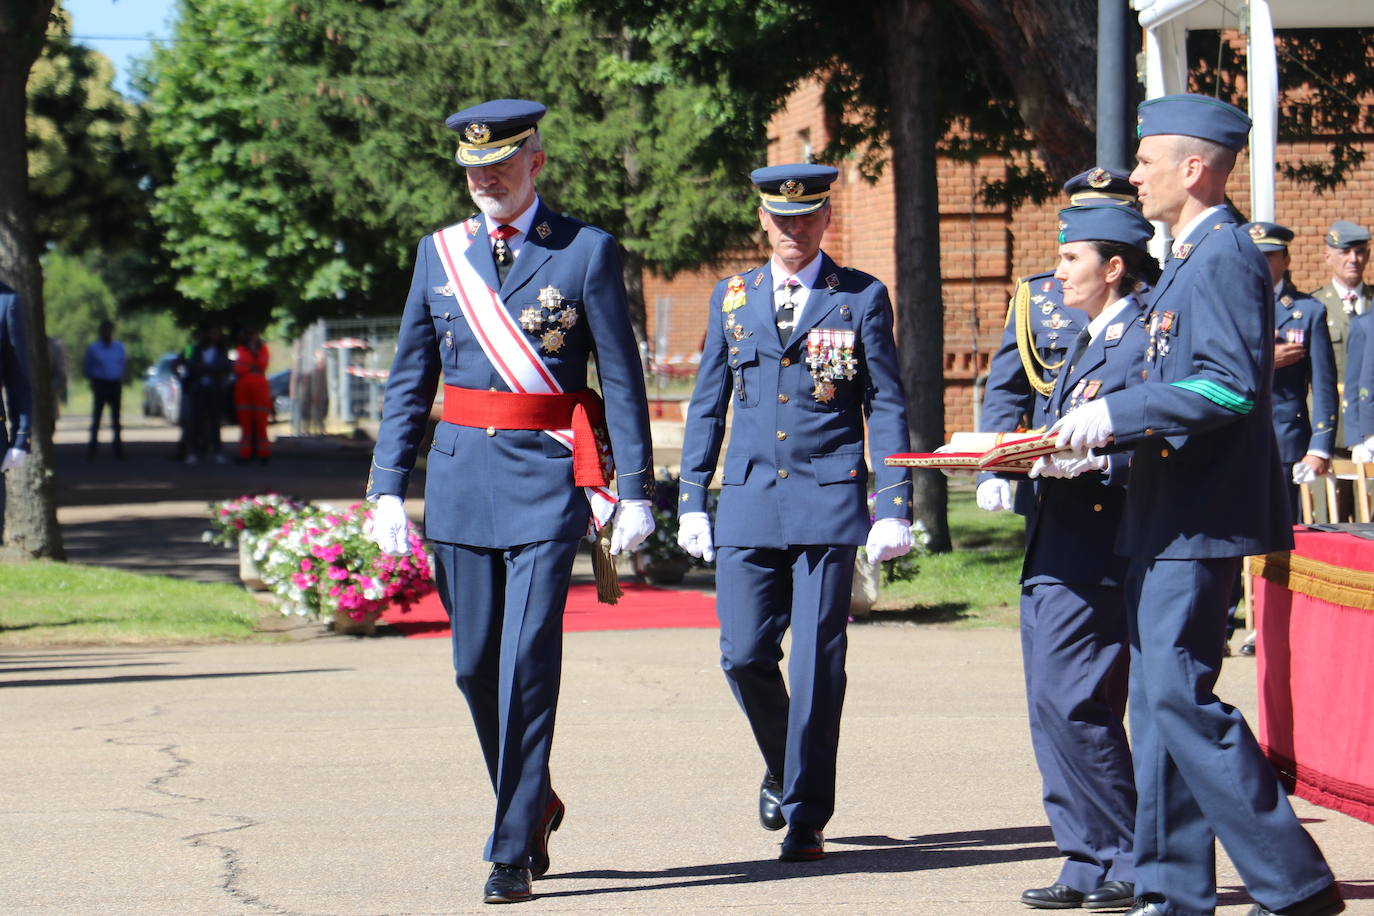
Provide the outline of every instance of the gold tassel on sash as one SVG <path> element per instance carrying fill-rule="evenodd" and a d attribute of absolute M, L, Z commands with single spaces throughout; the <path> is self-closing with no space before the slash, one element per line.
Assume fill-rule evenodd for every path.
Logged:
<path fill-rule="evenodd" d="M 615 557 L 610 553 L 611 541 L 612 523 L 608 523 L 597 532 L 593 552 L 593 565 L 598 601 L 603 604 L 615 605 L 623 594 L 618 577 Z"/>

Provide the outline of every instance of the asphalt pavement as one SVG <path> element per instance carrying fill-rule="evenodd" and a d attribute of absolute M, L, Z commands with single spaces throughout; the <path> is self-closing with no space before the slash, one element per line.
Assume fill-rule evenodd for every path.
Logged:
<path fill-rule="evenodd" d="M 210 647 L 61 649 L 0 653 L 0 687 L 5 739 L 0 745 L 0 913 L 36 914 L 446 914 L 492 911 L 479 902 L 492 794 L 443 640 L 341 637 L 316 627 L 285 643 Z M 1002 629 L 956 630 L 882 618 L 850 627 L 849 685 L 841 746 L 837 812 L 827 830 L 829 858 L 810 864 L 776 862 L 779 836 L 758 826 L 755 799 L 763 765 L 720 671 L 713 629 L 569 633 L 552 768 L 569 815 L 551 843 L 552 868 L 519 912 L 1016 914 L 1021 890 L 1053 882 L 1059 863 L 1042 811 L 1027 731 L 1017 633 Z M 356 500 L 366 473 L 367 451 L 342 442 L 281 443 L 270 466 L 177 465 L 167 460 L 167 430 L 131 423 L 123 463 L 104 453 L 87 462 L 78 417 L 58 437 L 60 519 L 73 560 L 228 582 L 237 574 L 231 552 L 200 543 L 205 504 L 264 483 L 319 501 Z M 1374 913 L 1374 826 L 1295 799 L 1295 807 L 1329 858 L 1354 913 Z M 1254 719 L 1255 665 L 1240 657 L 1226 662 L 1219 692 Z M 1232 866 L 1221 854 L 1219 914 L 1241 916 L 1250 903 Z"/>

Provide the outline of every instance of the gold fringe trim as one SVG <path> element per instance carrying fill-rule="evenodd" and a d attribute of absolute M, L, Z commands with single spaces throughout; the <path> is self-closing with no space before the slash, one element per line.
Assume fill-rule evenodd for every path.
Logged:
<path fill-rule="evenodd" d="M 623 594 L 619 581 L 615 563 L 615 557 L 610 553 L 612 524 L 608 524 L 597 532 L 593 553 L 593 564 L 598 600 L 602 604 L 615 605 Z"/>
<path fill-rule="evenodd" d="M 1249 558 L 1251 573 L 1293 591 L 1335 604 L 1374 612 L 1374 572 L 1350 569 L 1285 552 L 1276 552 Z"/>

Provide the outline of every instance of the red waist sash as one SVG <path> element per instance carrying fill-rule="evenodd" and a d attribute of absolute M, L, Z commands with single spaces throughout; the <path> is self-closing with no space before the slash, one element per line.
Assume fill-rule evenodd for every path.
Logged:
<path fill-rule="evenodd" d="M 546 430 L 572 429 L 574 484 L 583 487 L 603 487 L 609 485 L 609 476 L 602 460 L 602 451 L 607 440 L 603 401 L 595 391 L 588 389 L 567 393 L 517 393 L 463 388 L 445 385 L 443 421 L 462 426 L 480 428 Z"/>

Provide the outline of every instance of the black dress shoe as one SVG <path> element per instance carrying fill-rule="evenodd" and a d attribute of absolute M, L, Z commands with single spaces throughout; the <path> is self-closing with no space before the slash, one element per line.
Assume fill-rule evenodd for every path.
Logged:
<path fill-rule="evenodd" d="M 759 815 L 762 826 L 767 830 L 774 831 L 782 829 L 786 824 L 781 808 L 782 786 L 778 779 L 766 771 L 759 793 Z"/>
<path fill-rule="evenodd" d="M 1133 883 L 1118 881 L 1109 881 L 1084 896 L 1083 905 L 1085 909 L 1093 910 L 1112 909 L 1124 909 L 1134 904 L 1135 888 Z"/>
<path fill-rule="evenodd" d="M 791 826 L 781 845 L 780 861 L 795 862 L 816 861 L 825 858 L 823 833 L 819 830 L 801 826 Z"/>
<path fill-rule="evenodd" d="M 1062 909 L 1079 908 L 1083 903 L 1085 896 L 1082 892 L 1066 885 L 1057 883 L 1049 887 L 1029 889 L 1023 892 L 1020 898 L 1020 902 L 1028 907 L 1046 909 Z"/>
<path fill-rule="evenodd" d="M 1279 910 L 1269 910 L 1256 903 L 1249 912 L 1249 916 L 1332 916 L 1345 910 L 1346 906 L 1336 885 L 1332 884 L 1327 888 L 1289 907 Z"/>
<path fill-rule="evenodd" d="M 484 887 L 484 903 L 492 904 L 521 902 L 531 899 L 531 874 L 529 869 L 521 866 L 498 863 L 493 863 L 492 869 Z"/>
<path fill-rule="evenodd" d="M 1143 898 L 1137 898 L 1133 906 L 1127 912 L 1124 916 L 1168 916 L 1160 903 L 1152 901 L 1148 901 Z"/>
<path fill-rule="evenodd" d="M 548 844 L 551 833 L 559 828 L 566 812 L 566 808 L 554 791 L 550 790 L 550 795 L 545 811 L 532 841 L 531 864 L 531 873 L 533 878 L 539 878 L 547 873 L 550 863 Z"/>

